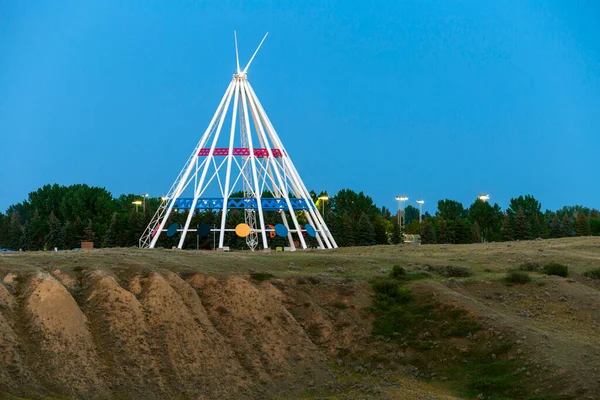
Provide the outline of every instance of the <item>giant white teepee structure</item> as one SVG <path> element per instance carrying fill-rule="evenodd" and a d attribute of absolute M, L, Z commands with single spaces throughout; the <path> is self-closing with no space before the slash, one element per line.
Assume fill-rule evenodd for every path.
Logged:
<path fill-rule="evenodd" d="M 277 235 L 286 238 L 292 251 L 298 245 L 303 249 L 307 247 L 305 236 L 315 237 L 319 248 L 337 248 L 336 243 L 311 197 L 298 172 L 247 78 L 247 70 L 267 36 L 266 34 L 244 69 L 240 69 L 236 38 L 236 52 L 237 70 L 204 134 L 190 156 L 140 239 L 140 247 L 154 248 L 160 235 L 165 231 L 169 237 L 179 234 L 178 248 L 182 248 L 188 233 L 206 236 L 212 230 L 218 237 L 218 248 L 223 249 L 225 232 L 235 232 L 239 236 L 245 237 L 249 248 L 269 248 L 269 239 Z M 214 226 L 190 227 L 194 210 L 204 211 L 209 209 L 220 213 L 220 223 Z M 233 209 L 243 210 L 245 222 L 234 229 L 227 227 L 228 211 Z M 190 210 L 183 226 L 168 223 L 171 214 L 182 210 Z M 266 226 L 264 215 L 269 212 L 279 213 L 280 224 Z M 308 224 L 301 225 L 297 217 L 303 213 Z M 237 192 L 237 197 L 230 197 Z"/>

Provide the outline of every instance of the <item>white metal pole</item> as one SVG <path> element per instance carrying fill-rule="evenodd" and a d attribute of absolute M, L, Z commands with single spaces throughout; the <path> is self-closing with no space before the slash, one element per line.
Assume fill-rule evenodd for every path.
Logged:
<path fill-rule="evenodd" d="M 284 226 L 288 229 L 288 233 L 287 236 L 290 247 L 291 250 L 294 251 L 296 250 L 292 235 L 289 229 L 289 225 L 285 214 L 285 211 L 281 210 L 280 212 L 282 217 L 282 219 Z"/>
<path fill-rule="evenodd" d="M 219 248 L 223 248 L 224 240 L 226 218 L 227 216 L 228 201 L 230 188 L 229 187 L 230 181 L 231 167 L 233 155 L 233 147 L 234 143 L 236 122 L 239 93 L 239 83 L 237 78 L 233 78 L 235 82 L 234 87 L 235 94 L 233 107 L 232 120 L 230 134 L 229 148 L 227 159 L 226 179 L 223 194 L 223 204 L 219 240 Z"/>

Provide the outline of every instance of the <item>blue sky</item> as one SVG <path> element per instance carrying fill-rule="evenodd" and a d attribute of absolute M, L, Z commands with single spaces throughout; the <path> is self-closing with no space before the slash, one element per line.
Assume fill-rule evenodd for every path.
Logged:
<path fill-rule="evenodd" d="M 405 193 L 413 200 L 425 198 L 425 210 L 434 211 L 437 199 L 450 198 L 470 204 L 478 192 L 488 192 L 503 208 L 511 197 L 531 192 L 547 209 L 576 204 L 600 208 L 598 176 L 600 137 L 600 3 L 594 1 L 351 1 L 219 1 L 193 2 L 105 1 L 0 1 L 0 210 L 25 199 L 28 193 L 47 183 L 83 183 L 105 187 L 115 194 L 148 192 L 156 197 L 166 193 L 211 118 L 235 68 L 233 29 L 237 29 L 242 61 L 247 60 L 266 31 L 271 33 L 249 71 L 249 78 L 308 187 L 333 193 L 342 188 L 366 191 L 380 205 L 396 208 L 394 196 Z"/>

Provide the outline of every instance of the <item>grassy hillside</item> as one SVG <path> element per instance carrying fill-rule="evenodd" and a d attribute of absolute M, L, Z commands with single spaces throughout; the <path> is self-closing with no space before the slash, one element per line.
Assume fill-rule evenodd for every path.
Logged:
<path fill-rule="evenodd" d="M 245 252 L 219 253 L 170 250 L 113 249 L 84 251 L 13 253 L 0 255 L 0 398 L 51 398 L 272 398 L 327 399 L 383 398 L 400 399 L 445 398 L 557 400 L 600 397 L 600 278 L 587 272 L 600 267 L 600 238 L 593 237 L 502 243 L 463 245 L 383 246 L 283 253 Z M 565 272 L 559 267 L 545 267 L 553 263 L 569 266 L 567 277 L 548 274 Z"/>

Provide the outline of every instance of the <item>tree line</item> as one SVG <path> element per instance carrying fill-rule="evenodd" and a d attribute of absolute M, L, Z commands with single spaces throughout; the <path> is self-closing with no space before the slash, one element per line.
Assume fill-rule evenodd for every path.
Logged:
<path fill-rule="evenodd" d="M 364 246 L 380 244 L 397 244 L 402 242 L 405 234 L 420 234 L 422 244 L 451 243 L 455 244 L 596 235 L 600 235 L 600 214 L 598 210 L 580 206 L 567 206 L 555 211 L 542 211 L 541 203 L 530 194 L 511 199 L 508 207 L 503 211 L 499 205 L 476 199 L 467 207 L 457 201 L 446 199 L 438 201 L 435 215 L 425 213 L 419 222 L 419 209 L 409 205 L 404 210 L 404 230 L 398 222 L 398 215 L 385 207 L 378 207 L 369 195 L 344 188 L 327 200 L 318 199 L 327 196 L 324 192 L 311 194 L 320 212 L 324 209 L 324 218 L 339 246 Z M 115 197 L 106 189 L 83 184 L 67 186 L 54 185 L 45 186 L 29 194 L 27 200 L 9 207 L 5 213 L 0 213 L 0 248 L 35 250 L 70 249 L 80 247 L 81 241 L 93 241 L 96 247 L 137 247 L 139 238 L 160 205 L 160 198 L 148 198 L 137 207 L 131 203 L 142 199 L 139 195 L 129 194 Z M 220 222 L 221 211 L 194 212 L 191 227 L 205 222 L 213 226 Z M 213 249 L 214 240 L 212 236 L 200 238 L 191 234 L 186 238 L 185 248 Z M 245 239 L 228 232 L 224 245 L 236 249 L 246 248 Z M 228 228 L 244 221 L 244 210 L 231 210 L 227 220 Z M 183 224 L 188 216 L 186 209 L 173 212 L 169 223 Z M 161 235 L 158 245 L 168 248 L 177 244 L 178 238 Z M 265 224 L 274 224 L 281 222 L 277 213 L 265 213 Z M 284 238 L 272 238 L 269 244 L 273 246 L 286 245 Z M 296 213 L 300 224 L 307 224 L 303 213 Z M 315 246 L 314 239 L 307 237 L 307 244 Z"/>

